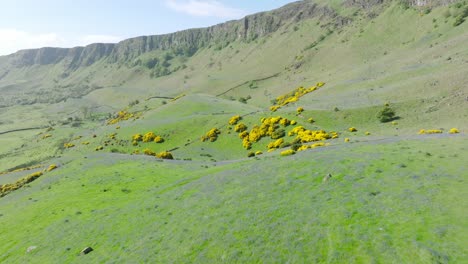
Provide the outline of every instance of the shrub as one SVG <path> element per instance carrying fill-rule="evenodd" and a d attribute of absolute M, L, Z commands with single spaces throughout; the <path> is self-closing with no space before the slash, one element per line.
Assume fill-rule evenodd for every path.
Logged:
<path fill-rule="evenodd" d="M 272 139 L 277 139 L 281 138 L 285 136 L 285 130 L 283 129 L 280 129 L 276 130 L 272 133 L 271 138 Z"/>
<path fill-rule="evenodd" d="M 280 107 L 281 106 L 273 105 L 275 106 L 271 106 L 270 109 L 271 112 L 276 112 Z"/>
<path fill-rule="evenodd" d="M 268 149 L 276 149 L 280 147 L 284 142 L 285 141 L 281 138 L 273 142 L 270 142 L 267 146 Z"/>
<path fill-rule="evenodd" d="M 232 117 L 231 117 L 229 121 L 229 125 L 235 125 L 239 122 L 238 121 L 242 119 L 241 116 L 237 115 Z"/>
<path fill-rule="evenodd" d="M 280 118 L 282 119 L 278 122 L 285 127 L 290 125 L 291 123 L 291 121 L 286 118 Z"/>
<path fill-rule="evenodd" d="M 249 133 L 246 131 L 244 131 L 240 133 L 239 136 L 240 139 L 248 138 L 249 137 Z"/>
<path fill-rule="evenodd" d="M 253 152 L 249 152 L 247 156 L 250 157 L 254 157 L 255 155 L 255 153 Z"/>
<path fill-rule="evenodd" d="M 145 155 L 154 156 L 157 154 L 153 151 L 149 149 L 144 149 L 143 152 Z"/>
<path fill-rule="evenodd" d="M 261 155 L 264 153 L 261 151 L 257 151 L 256 150 L 255 155 L 259 156 L 257 155 Z"/>
<path fill-rule="evenodd" d="M 57 165 L 53 164 L 52 164 L 45 170 L 49 172 L 57 168 Z"/>
<path fill-rule="evenodd" d="M 370 132 L 366 131 L 368 132 L 365 132 L 366 137 L 367 136 L 370 135 Z"/>
<path fill-rule="evenodd" d="M 284 151 L 283 151 L 279 154 L 282 156 L 287 156 L 294 155 L 295 153 L 295 151 L 291 149 L 289 149 Z"/>
<path fill-rule="evenodd" d="M 349 130 L 349 132 L 357 132 L 357 129 L 355 127 L 351 127 L 347 130 Z"/>
<path fill-rule="evenodd" d="M 246 138 L 243 138 L 243 147 L 248 150 L 251 149 L 252 145 L 253 144 L 249 141 L 248 137 L 244 137 Z"/>
<path fill-rule="evenodd" d="M 64 146 L 64 148 L 73 148 L 75 145 L 72 143 L 65 143 Z"/>
<path fill-rule="evenodd" d="M 244 123 L 240 123 L 238 124 L 234 127 L 234 131 L 237 132 L 243 132 L 247 130 L 247 126 Z"/>
<path fill-rule="evenodd" d="M 286 142 L 286 141 L 282 143 L 279 147 L 280 148 L 286 148 L 291 146 L 293 144 L 290 142 Z"/>
<path fill-rule="evenodd" d="M 344 141 L 345 142 L 350 142 L 350 139 L 349 138 L 345 138 Z"/>
<path fill-rule="evenodd" d="M 42 136 L 42 139 L 46 139 L 52 137 L 52 135 L 50 134 L 46 134 Z"/>
<path fill-rule="evenodd" d="M 95 148 L 95 151 L 98 151 L 103 150 L 103 146 L 99 146 Z"/>
<path fill-rule="evenodd" d="M 260 127 L 256 126 L 255 125 L 249 133 L 248 141 L 249 140 L 251 142 L 256 142 L 260 140 L 264 134 L 261 129 Z"/>
<path fill-rule="evenodd" d="M 156 139 L 156 134 L 153 132 L 148 132 L 143 136 L 142 141 L 145 142 L 150 142 L 154 141 L 155 137 Z"/>
<path fill-rule="evenodd" d="M 316 121 L 312 118 L 309 118 L 308 121 L 309 123 L 313 123 Z"/>
<path fill-rule="evenodd" d="M 462 10 L 462 11 L 455 19 L 454 26 L 458 26 L 464 22 L 466 17 L 468 17 L 468 6 L 466 7 Z"/>
<path fill-rule="evenodd" d="M 390 107 L 389 106 L 385 106 L 378 114 L 377 116 L 380 121 L 380 122 L 384 123 L 389 122 L 395 119 L 396 118 L 396 114 L 394 110 Z"/>
<path fill-rule="evenodd" d="M 143 135 L 140 134 L 136 134 L 132 136 L 132 141 L 138 142 L 143 140 Z"/>
<path fill-rule="evenodd" d="M 300 114 L 304 111 L 304 108 L 302 107 L 298 107 L 297 109 L 297 113 Z"/>
<path fill-rule="evenodd" d="M 451 128 L 449 131 L 450 134 L 454 134 L 459 133 L 459 130 L 456 128 Z"/>
<path fill-rule="evenodd" d="M 442 133 L 442 130 L 434 129 L 428 130 L 422 129 L 417 133 L 420 134 L 438 134 Z"/>
<path fill-rule="evenodd" d="M 221 134 L 221 132 L 220 130 L 216 128 L 213 128 L 207 132 L 204 136 L 202 136 L 201 140 L 204 142 L 208 140 L 210 140 L 210 142 L 213 142 L 217 140 L 219 134 Z"/>
<path fill-rule="evenodd" d="M 160 136 L 156 136 L 153 141 L 156 143 L 163 143 L 165 140 Z"/>
<path fill-rule="evenodd" d="M 164 152 L 157 153 L 156 156 L 157 158 L 164 159 L 170 159 L 170 160 L 174 159 L 172 153 L 171 153 L 167 151 L 162 151 Z"/>

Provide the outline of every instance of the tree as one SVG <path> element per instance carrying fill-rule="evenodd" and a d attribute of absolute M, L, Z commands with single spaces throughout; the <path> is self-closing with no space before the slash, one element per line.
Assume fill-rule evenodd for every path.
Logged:
<path fill-rule="evenodd" d="M 380 121 L 380 122 L 384 123 L 389 122 L 396 119 L 397 118 L 396 115 L 395 111 L 390 107 L 389 106 L 385 106 L 378 114 L 378 116 L 377 116 Z"/>

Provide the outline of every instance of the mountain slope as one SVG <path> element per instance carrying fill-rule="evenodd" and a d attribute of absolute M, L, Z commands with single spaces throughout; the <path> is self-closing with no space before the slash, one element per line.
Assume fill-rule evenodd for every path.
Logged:
<path fill-rule="evenodd" d="M 466 199 L 460 199 L 466 192 L 468 66 L 468 23 L 460 20 L 468 6 L 467 1 L 444 1 L 319 0 L 294 3 L 280 9 L 205 29 L 199 29 L 161 36 L 136 38 L 117 44 L 98 44 L 83 48 L 26 51 L 0 58 L 0 162 L 0 228 L 0 262 L 11 263 L 121 263 L 248 263 L 252 262 L 297 263 L 463 263 L 467 256 Z M 381 122 L 377 115 L 385 109 L 393 109 L 396 115 L 388 122 Z M 90 246 L 95 250 L 86 255 L 79 255 L 82 249 Z M 239 35 L 245 22 L 249 21 L 248 33 Z"/>

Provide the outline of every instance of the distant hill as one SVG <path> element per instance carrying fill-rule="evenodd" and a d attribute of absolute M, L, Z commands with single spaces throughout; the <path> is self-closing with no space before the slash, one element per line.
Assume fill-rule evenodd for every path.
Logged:
<path fill-rule="evenodd" d="M 0 57 L 0 90 L 3 96 L 0 100 L 0 107 L 21 104 L 60 102 L 69 98 L 79 98 L 95 90 L 110 87 L 133 86 L 139 85 L 158 86 L 160 78 L 180 72 L 187 76 L 189 64 L 192 68 L 201 68 L 197 58 L 209 53 L 216 57 L 223 49 L 231 48 L 235 45 L 255 47 L 258 43 L 277 42 L 279 38 L 289 37 L 293 41 L 302 41 L 314 43 L 310 36 L 295 34 L 296 30 L 313 20 L 317 21 L 318 36 L 325 36 L 331 32 L 337 32 L 362 25 L 362 18 L 376 17 L 392 4 L 392 1 L 372 0 L 347 0 L 330 2 L 324 1 L 301 1 L 292 3 L 276 10 L 251 15 L 236 21 L 232 21 L 206 28 L 186 30 L 166 35 L 144 36 L 128 39 L 116 44 L 95 43 L 85 47 L 65 48 L 44 48 L 20 51 L 10 55 Z M 439 5 L 446 5 L 455 1 L 399 1 L 400 5 L 428 10 Z M 218 58 L 229 63 L 243 63 L 243 60 L 261 60 L 269 52 L 259 53 L 251 56 L 237 49 L 238 53 L 229 56 L 239 59 L 235 62 L 227 62 L 226 58 Z M 282 71 L 287 66 L 284 60 L 275 62 L 275 71 Z M 265 75 L 259 71 L 253 79 L 260 79 Z M 304 47 L 292 47 L 299 54 Z M 220 63 L 218 62 L 203 62 L 203 64 Z M 193 85 L 205 85 L 202 81 Z M 225 82 L 227 86 L 232 84 Z"/>
<path fill-rule="evenodd" d="M 203 29 L 193 29 L 160 36 L 139 37 L 114 44 L 97 44 L 69 49 L 49 48 L 22 51 L 0 58 L 0 228 L 0 263 L 462 263 L 466 262 L 468 238 L 466 219 L 467 199 L 460 199 L 467 190 L 468 70 L 468 1 L 315 0 L 292 3 L 282 8 Z"/>

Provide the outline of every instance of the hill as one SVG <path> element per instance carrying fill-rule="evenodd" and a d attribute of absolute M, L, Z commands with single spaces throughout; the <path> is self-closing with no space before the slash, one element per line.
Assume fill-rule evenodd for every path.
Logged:
<path fill-rule="evenodd" d="M 462 263 L 467 255 L 466 199 L 461 199 L 466 189 L 468 68 L 467 1 L 401 1 L 363 0 L 327 1 L 297 1 L 278 9 L 203 29 L 192 29 L 160 36 L 144 36 L 112 44 L 97 44 L 69 49 L 47 48 L 20 51 L 0 58 L 0 226 L 4 227 L 0 241 L 0 261 L 5 263 L 90 262 L 158 262 L 234 263 L 238 262 L 349 263 Z M 87 245 L 95 250 L 86 256 L 78 254 Z"/>

